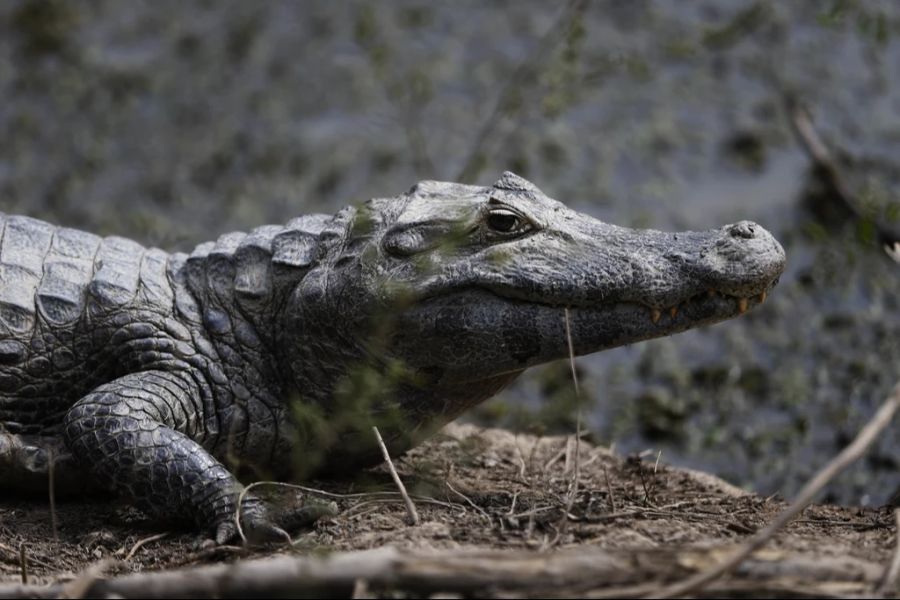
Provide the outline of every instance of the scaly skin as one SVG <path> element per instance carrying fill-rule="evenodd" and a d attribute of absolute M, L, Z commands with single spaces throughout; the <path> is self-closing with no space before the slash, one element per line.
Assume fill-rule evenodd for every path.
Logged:
<path fill-rule="evenodd" d="M 241 486 L 234 473 L 263 471 L 285 480 L 314 471 L 337 474 L 378 462 L 370 427 L 377 424 L 393 453 L 402 452 L 471 406 L 495 394 L 528 367 L 568 355 L 563 309 L 569 308 L 574 351 L 584 354 L 731 318 L 763 300 L 784 268 L 784 251 L 760 225 L 744 222 L 711 231 L 674 234 L 618 228 L 569 210 L 509 172 L 490 188 L 424 181 L 400 197 L 374 200 L 331 216 L 315 215 L 202 244 L 189 256 L 147 249 L 122 238 L 101 238 L 22 217 L 0 217 L 0 427 L 0 478 L 24 489 L 46 474 L 49 447 L 63 448 L 103 486 L 125 496 L 149 513 L 190 518 L 222 544 L 235 536 L 233 521 Z M 286 537 L 259 500 L 247 494 L 241 509 L 245 529 L 263 540 Z"/>

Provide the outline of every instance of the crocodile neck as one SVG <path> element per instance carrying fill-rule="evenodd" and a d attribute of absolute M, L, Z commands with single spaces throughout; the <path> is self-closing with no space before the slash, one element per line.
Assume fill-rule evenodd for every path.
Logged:
<path fill-rule="evenodd" d="M 318 268 L 327 268 L 341 256 L 349 227 L 356 212 L 355 208 L 347 208 L 334 215 L 314 214 L 294 219 L 283 225 L 266 225 L 247 232 L 235 232 L 224 234 L 215 241 L 198 245 L 190 255 L 183 259 L 182 272 L 185 286 L 196 302 L 197 310 L 193 318 L 202 328 L 221 356 L 233 356 L 235 361 L 276 377 L 262 376 L 265 381 L 276 378 L 287 390 L 296 386 L 296 378 L 289 353 L 283 349 L 282 313 L 297 310 L 291 298 L 304 279 Z"/>

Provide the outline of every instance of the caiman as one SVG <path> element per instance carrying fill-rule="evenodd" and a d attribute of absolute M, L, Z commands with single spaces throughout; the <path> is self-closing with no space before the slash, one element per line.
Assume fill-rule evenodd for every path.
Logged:
<path fill-rule="evenodd" d="M 494 395 L 530 366 L 567 357 L 570 341 L 577 356 L 732 318 L 763 302 L 785 267 L 785 251 L 762 226 L 746 221 L 707 231 L 675 233 L 617 227 L 568 209 L 522 178 L 507 172 L 490 188 L 425 180 L 398 197 L 374 199 L 331 215 L 312 215 L 242 233 L 228 233 L 188 254 L 163 252 L 120 237 L 101 237 L 22 216 L 0 217 L 0 490 L 46 484 L 51 460 L 59 477 L 88 474 L 93 484 L 123 496 L 151 515 L 183 515 L 221 544 L 236 537 L 235 517 L 242 488 L 236 475 L 260 473 L 286 480 L 318 473 L 340 475 L 381 461 L 371 427 L 377 424 L 393 454 L 404 451 L 468 409 Z M 264 501 L 247 493 L 240 507 L 243 528 L 263 539 L 285 537 Z"/>

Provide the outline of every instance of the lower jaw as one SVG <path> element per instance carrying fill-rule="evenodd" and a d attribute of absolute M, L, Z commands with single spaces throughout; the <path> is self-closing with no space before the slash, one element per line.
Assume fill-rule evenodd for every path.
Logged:
<path fill-rule="evenodd" d="M 470 290 L 466 293 L 431 299 L 402 314 L 398 322 L 393 354 L 434 382 L 466 383 L 519 372 L 530 367 L 569 356 L 569 338 L 575 355 L 588 354 L 723 321 L 739 315 L 765 299 L 759 296 L 742 300 L 731 296 L 703 293 L 681 303 L 673 310 L 659 310 L 635 303 L 618 303 L 595 306 L 567 306 L 535 303 L 520 299 L 506 298 L 486 290 Z"/>
<path fill-rule="evenodd" d="M 567 313 L 575 355 L 580 355 L 650 339 L 675 334 L 686 330 L 719 322 L 738 316 L 764 301 L 764 297 L 741 299 L 717 294 L 709 295 L 704 294 L 682 303 L 678 306 L 663 311 L 634 303 L 619 303 L 598 308 L 585 307 L 557 308 L 551 310 Z"/>

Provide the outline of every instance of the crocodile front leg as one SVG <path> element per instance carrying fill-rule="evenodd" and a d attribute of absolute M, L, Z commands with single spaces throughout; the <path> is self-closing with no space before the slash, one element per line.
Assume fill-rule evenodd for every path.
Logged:
<path fill-rule="evenodd" d="M 228 470 L 189 436 L 200 393 L 197 383 L 186 372 L 146 371 L 124 376 L 98 387 L 75 404 L 66 414 L 64 432 L 66 443 L 78 463 L 89 471 L 106 487 L 133 500 L 140 509 L 159 516 L 177 516 L 189 518 L 210 531 L 219 545 L 233 540 L 237 533 L 234 521 L 235 511 L 242 486 Z M 289 535 L 269 520 L 264 502 L 246 494 L 241 507 L 242 529 L 255 540 L 290 540 Z"/>

